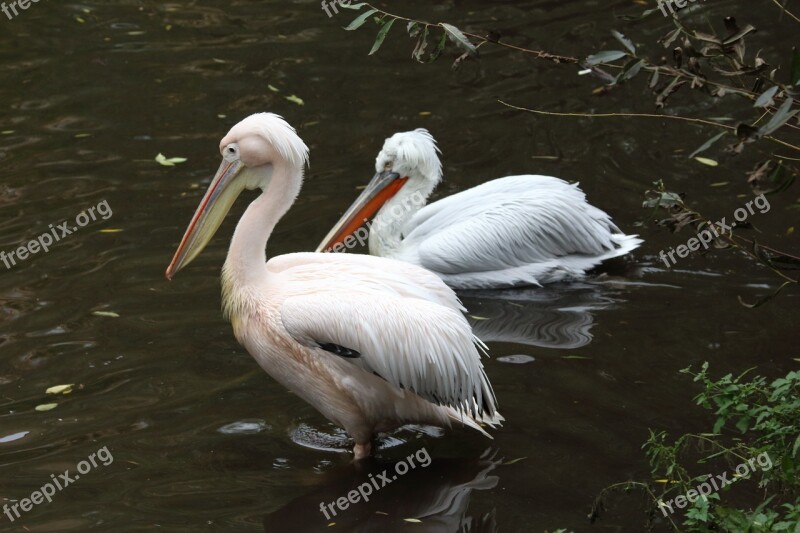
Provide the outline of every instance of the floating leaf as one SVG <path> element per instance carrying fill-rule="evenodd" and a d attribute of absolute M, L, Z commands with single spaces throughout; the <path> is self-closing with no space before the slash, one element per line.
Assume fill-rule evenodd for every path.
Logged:
<path fill-rule="evenodd" d="M 422 523 L 422 521 L 414 518 L 405 518 L 404 520 L 405 522 L 414 523 Z"/>
<path fill-rule="evenodd" d="M 461 31 L 456 27 L 445 23 L 441 23 L 442 27 L 453 42 L 471 54 L 477 53 L 477 49 Z"/>
<path fill-rule="evenodd" d="M 719 165 L 720 164 L 716 161 L 708 158 L 700 157 L 695 157 L 694 159 L 699 162 L 703 164 L 708 166 L 715 167 Z"/>
<path fill-rule="evenodd" d="M 281 91 L 276 87 L 270 84 L 266 87 L 272 92 L 274 92 L 276 93 Z M 223 116 L 222 118 L 224 118 Z"/>
<path fill-rule="evenodd" d="M 58 385 L 50 387 L 45 390 L 46 394 L 68 394 L 72 392 L 75 384 L 66 384 L 62 385 Z"/>
<path fill-rule="evenodd" d="M 392 19 L 383 26 L 377 35 L 374 43 L 369 55 L 373 55 L 379 50 L 383 43 L 388 33 L 396 19 Z"/>
<path fill-rule="evenodd" d="M 527 364 L 535 361 L 535 358 L 527 355 L 510 355 L 508 356 L 501 356 L 496 359 L 498 362 L 510 364 Z"/>
<path fill-rule="evenodd" d="M 727 134 L 727 132 L 722 132 L 712 138 L 692 153 L 689 157 L 690 159 L 703 152 L 710 148 L 714 144 L 721 138 Z"/>
<path fill-rule="evenodd" d="M 506 466 L 514 464 L 522 461 L 528 458 L 526 457 L 519 457 L 521 458 L 517 458 L 504 463 L 503 462 L 503 466 Z"/>
<path fill-rule="evenodd" d="M 587 66 L 594 66 L 603 63 L 609 63 L 617 60 L 627 55 L 627 53 L 623 51 L 602 51 L 595 54 L 591 55 L 587 57 L 586 62 Z"/>
<path fill-rule="evenodd" d="M 156 156 L 155 161 L 164 166 L 174 166 L 177 164 L 182 163 L 187 161 L 187 159 L 180 157 L 167 158 L 162 154 L 160 153 Z"/>
<path fill-rule="evenodd" d="M 796 282 L 792 281 L 787 281 L 782 284 L 775 292 L 764 297 L 763 297 L 752 304 L 749 304 L 744 301 L 741 296 L 737 296 L 740 304 L 749 309 L 754 309 L 760 307 L 774 298 L 787 286 Z"/>
<path fill-rule="evenodd" d="M 110 234 L 115 233 L 119 233 L 124 231 L 123 229 L 115 228 L 104 228 L 106 229 L 102 229 L 98 232 L 103 233 Z"/>
<path fill-rule="evenodd" d="M 292 95 L 285 97 L 285 99 L 300 106 L 304 106 L 304 101 L 299 97 L 295 95 Z"/>
<path fill-rule="evenodd" d="M 13 434 L 4 437 L 0 437 L 0 443 L 6 443 L 15 441 L 23 438 L 31 432 L 28 431 L 24 431 Z"/>
<path fill-rule="evenodd" d="M 49 403 L 47 404 L 42 404 L 38 405 L 35 407 L 35 411 L 40 412 L 44 412 L 49 411 L 57 407 L 59 405 L 56 403 Z"/>
<path fill-rule="evenodd" d="M 344 29 L 348 31 L 353 31 L 361 27 L 369 19 L 368 18 L 379 11 L 376 9 L 370 9 L 359 16 L 355 19 L 346 27 Z"/>
<path fill-rule="evenodd" d="M 100 317 L 117 318 L 121 317 L 120 316 L 120 315 L 114 312 L 110 311 L 93 311 L 92 315 Z"/>

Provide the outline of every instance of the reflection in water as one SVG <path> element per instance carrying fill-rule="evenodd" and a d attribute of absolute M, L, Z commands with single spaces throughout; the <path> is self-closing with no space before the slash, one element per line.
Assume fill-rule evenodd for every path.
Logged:
<path fill-rule="evenodd" d="M 575 349 L 589 344 L 593 338 L 590 331 L 594 324 L 593 312 L 610 308 L 621 300 L 611 296 L 611 290 L 601 284 L 582 282 L 569 284 L 519 290 L 467 291 L 460 295 L 468 311 L 468 318 L 476 335 L 485 342 L 506 342 L 546 348 Z"/>
<path fill-rule="evenodd" d="M 435 459 L 426 467 L 418 466 L 370 495 L 368 502 L 359 501 L 342 511 L 335 507 L 337 514 L 327 519 L 320 510 L 321 504 L 333 503 L 372 478 L 378 479 L 385 471 L 390 479 L 398 462 L 371 460 L 345 466 L 327 473 L 325 482 L 317 490 L 297 498 L 279 510 L 264 517 L 265 531 L 324 531 L 330 522 L 335 522 L 335 531 L 362 532 L 400 530 L 404 525 L 412 527 L 414 531 L 429 533 L 449 533 L 454 532 L 491 533 L 497 531 L 494 512 L 485 513 L 469 512 L 471 493 L 475 490 L 494 489 L 500 478 L 490 474 L 500 462 L 495 457 L 496 451 L 490 448 L 478 459 Z M 411 523 L 407 519 L 420 521 Z"/>

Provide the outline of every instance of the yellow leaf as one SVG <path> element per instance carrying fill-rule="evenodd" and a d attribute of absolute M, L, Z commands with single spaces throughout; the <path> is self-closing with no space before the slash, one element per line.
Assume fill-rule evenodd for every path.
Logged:
<path fill-rule="evenodd" d="M 717 161 L 710 159 L 702 157 L 695 157 L 695 160 L 705 165 L 713 167 L 717 167 L 719 164 Z"/>
<path fill-rule="evenodd" d="M 406 522 L 413 523 L 422 523 L 422 521 L 414 518 L 407 518 L 403 520 Z"/>
<path fill-rule="evenodd" d="M 304 101 L 299 97 L 295 95 L 292 95 L 284 98 L 287 100 L 298 105 L 302 106 L 304 105 Z"/>
<path fill-rule="evenodd" d="M 107 311 L 93 311 L 92 315 L 100 317 L 117 318 L 121 316 L 115 312 Z"/>
<path fill-rule="evenodd" d="M 50 387 L 46 390 L 46 394 L 70 394 L 73 390 L 74 384 L 66 384 L 62 385 L 58 385 Z"/>
<path fill-rule="evenodd" d="M 56 403 L 50 403 L 48 404 L 42 404 L 35 407 L 35 410 L 39 412 L 45 412 L 53 409 L 59 405 Z"/>

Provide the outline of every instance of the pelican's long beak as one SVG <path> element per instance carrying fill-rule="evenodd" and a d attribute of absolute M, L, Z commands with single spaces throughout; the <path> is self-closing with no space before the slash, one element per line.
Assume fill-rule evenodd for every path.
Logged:
<path fill-rule="evenodd" d="M 386 171 L 377 173 L 361 194 L 345 213 L 328 234 L 316 250 L 317 253 L 331 250 L 335 246 L 343 241 L 365 223 L 390 199 L 398 193 L 409 177 L 401 177 L 397 173 Z"/>
<path fill-rule="evenodd" d="M 171 280 L 174 275 L 199 255 L 211 239 L 220 226 L 226 215 L 238 196 L 245 188 L 244 180 L 236 179 L 245 167 L 239 160 L 231 161 L 224 160 L 210 185 L 191 221 L 175 254 L 166 272 L 166 277 Z"/>

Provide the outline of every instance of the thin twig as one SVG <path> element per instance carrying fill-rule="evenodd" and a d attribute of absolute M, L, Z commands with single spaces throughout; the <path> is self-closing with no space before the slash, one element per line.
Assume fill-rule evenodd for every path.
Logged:
<path fill-rule="evenodd" d="M 542 115 L 568 117 L 600 118 L 621 117 L 634 117 L 649 118 L 668 119 L 714 126 L 736 132 L 735 127 L 708 120 L 701 119 L 676 115 L 669 115 L 642 113 L 600 113 L 596 114 L 588 113 L 563 113 L 538 110 L 516 106 L 498 99 L 499 103 L 513 109 Z M 765 136 L 764 138 L 794 150 L 800 152 L 800 147 L 770 136 Z"/>
<path fill-rule="evenodd" d="M 778 2 L 778 0 L 770 0 L 779 7 L 780 7 L 783 12 L 796 21 L 800 23 L 800 18 L 799 18 L 786 9 L 786 7 Z"/>

